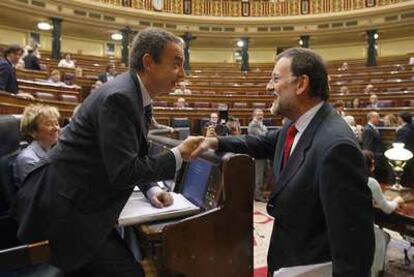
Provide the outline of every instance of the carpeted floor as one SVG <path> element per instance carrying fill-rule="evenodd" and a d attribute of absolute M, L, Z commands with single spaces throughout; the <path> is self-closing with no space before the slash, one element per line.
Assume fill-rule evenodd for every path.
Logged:
<path fill-rule="evenodd" d="M 265 203 L 255 202 L 254 209 L 254 277 L 266 277 L 267 272 L 266 261 L 267 251 L 270 240 L 270 237 L 274 219 L 267 215 L 265 207 L 266 207 Z M 409 249 L 408 253 L 411 260 L 411 264 L 405 265 L 404 250 L 410 247 L 410 243 L 404 240 L 398 233 L 389 230 L 385 230 L 391 235 L 391 240 L 388 247 L 385 268 L 385 277 L 397 277 L 414 276 L 414 248 Z"/>

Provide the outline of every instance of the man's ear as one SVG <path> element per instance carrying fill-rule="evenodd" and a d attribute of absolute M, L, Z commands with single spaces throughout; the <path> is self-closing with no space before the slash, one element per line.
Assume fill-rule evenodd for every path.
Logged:
<path fill-rule="evenodd" d="M 304 74 L 298 77 L 297 90 L 296 94 L 299 95 L 301 95 L 307 91 L 309 91 L 310 87 L 309 76 Z"/>
<path fill-rule="evenodd" d="M 151 71 L 152 65 L 154 62 L 151 55 L 148 53 L 147 53 L 142 57 L 143 61 L 143 65 L 145 70 L 147 71 Z"/>

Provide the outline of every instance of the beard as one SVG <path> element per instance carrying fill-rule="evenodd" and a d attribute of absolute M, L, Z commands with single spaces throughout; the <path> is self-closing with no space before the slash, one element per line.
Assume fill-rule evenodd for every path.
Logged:
<path fill-rule="evenodd" d="M 279 115 L 279 106 L 278 99 L 274 100 L 270 108 L 270 112 L 271 114 L 277 116 L 275 115 Z"/>

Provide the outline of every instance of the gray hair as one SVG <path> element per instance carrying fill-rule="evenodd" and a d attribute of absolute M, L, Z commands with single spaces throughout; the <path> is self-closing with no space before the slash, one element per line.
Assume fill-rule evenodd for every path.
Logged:
<path fill-rule="evenodd" d="M 160 63 L 162 55 L 166 46 L 170 43 L 183 44 L 183 40 L 171 33 L 160 28 L 146 28 L 135 36 L 132 45 L 129 62 L 129 69 L 135 70 L 139 72 L 144 70 L 143 60 L 143 56 L 148 53 L 156 63 Z"/>

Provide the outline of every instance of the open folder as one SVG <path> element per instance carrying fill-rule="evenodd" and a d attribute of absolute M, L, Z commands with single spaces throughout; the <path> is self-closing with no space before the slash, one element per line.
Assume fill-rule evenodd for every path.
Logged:
<path fill-rule="evenodd" d="M 172 205 L 167 207 L 161 208 L 157 208 L 151 205 L 148 199 L 146 199 L 142 192 L 133 192 L 130 197 L 123 209 L 119 217 L 118 222 L 118 226 L 125 226 L 148 222 L 152 221 L 165 219 L 174 218 L 182 216 L 195 214 L 199 212 L 200 208 L 189 201 L 183 195 L 171 192 L 171 194 L 173 197 L 174 201 Z"/>

